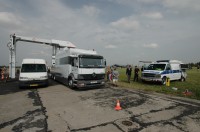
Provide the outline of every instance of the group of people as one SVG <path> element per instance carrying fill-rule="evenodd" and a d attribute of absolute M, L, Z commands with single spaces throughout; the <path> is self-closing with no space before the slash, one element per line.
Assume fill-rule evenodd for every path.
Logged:
<path fill-rule="evenodd" d="M 1 68 L 0 69 L 0 80 L 4 80 L 7 81 L 8 77 L 8 75 L 6 67 L 5 66 Z"/>
<path fill-rule="evenodd" d="M 119 74 L 119 73 L 116 69 L 116 67 L 109 67 L 107 71 L 107 80 L 113 82 L 114 83 L 118 82 Z M 126 69 L 126 73 L 128 80 L 129 84 L 130 83 L 132 71 L 132 69 L 131 65 L 128 65 Z M 133 81 L 138 81 L 139 75 L 139 71 L 140 71 L 138 67 L 136 66 L 135 65 L 134 72 L 134 76 Z"/>
<path fill-rule="evenodd" d="M 108 81 L 112 81 L 114 83 L 118 82 L 119 73 L 116 69 L 116 67 L 112 67 L 108 69 L 107 72 L 107 79 Z"/>
<path fill-rule="evenodd" d="M 128 65 L 127 70 L 126 68 L 126 73 L 128 80 L 129 84 L 130 82 L 132 72 L 132 68 L 131 65 Z M 136 66 L 135 65 L 134 73 L 134 77 L 133 81 L 138 81 L 139 75 L 139 71 L 140 71 L 138 67 Z"/>

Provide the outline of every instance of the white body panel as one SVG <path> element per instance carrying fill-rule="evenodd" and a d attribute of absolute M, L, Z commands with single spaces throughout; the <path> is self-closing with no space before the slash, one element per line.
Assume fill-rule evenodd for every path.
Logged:
<path fill-rule="evenodd" d="M 22 81 L 27 81 L 40 80 L 44 80 L 48 79 L 47 74 L 47 72 L 39 72 L 37 73 L 20 73 L 20 77 L 19 80 Z"/>
<path fill-rule="evenodd" d="M 104 74 L 105 73 L 105 69 L 103 68 L 100 69 L 98 68 L 89 69 L 85 68 L 81 68 L 80 70 L 79 68 L 79 73 L 82 74 L 87 74 L 94 73 L 94 72 L 98 74 Z"/>
<path fill-rule="evenodd" d="M 45 64 L 46 66 L 46 61 L 42 59 L 23 59 L 22 64 Z"/>

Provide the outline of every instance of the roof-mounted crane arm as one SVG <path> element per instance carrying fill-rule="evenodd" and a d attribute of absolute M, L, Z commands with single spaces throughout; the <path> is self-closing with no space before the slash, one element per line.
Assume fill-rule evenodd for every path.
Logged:
<path fill-rule="evenodd" d="M 57 40 L 53 39 L 51 40 L 38 38 L 32 37 L 19 36 L 14 34 L 10 35 L 10 42 L 6 45 L 8 46 L 10 51 L 9 62 L 9 75 L 11 78 L 15 78 L 15 71 L 16 55 L 16 43 L 19 41 L 34 43 L 39 44 L 43 44 L 47 45 L 52 46 L 52 65 L 55 65 L 55 57 L 57 50 L 57 48 L 62 48 L 66 47 L 71 48 L 75 48 L 76 46 L 70 42 L 68 41 Z"/>

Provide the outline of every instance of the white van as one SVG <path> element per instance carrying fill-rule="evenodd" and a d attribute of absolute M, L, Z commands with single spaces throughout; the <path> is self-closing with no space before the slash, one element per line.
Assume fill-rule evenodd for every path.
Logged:
<path fill-rule="evenodd" d="M 23 59 L 21 68 L 19 78 L 19 85 L 20 89 L 22 87 L 31 86 L 29 87 L 42 86 L 48 86 L 48 75 L 46 61 L 42 59 Z"/>
<path fill-rule="evenodd" d="M 187 75 L 185 71 L 186 70 L 181 67 L 182 64 L 184 64 L 180 61 L 176 60 L 161 60 L 154 63 L 151 63 L 148 67 L 148 68 L 143 71 L 141 77 L 142 81 L 160 82 L 163 84 L 166 84 L 166 79 L 169 78 L 171 82 L 171 80 L 176 80 L 185 81 Z"/>

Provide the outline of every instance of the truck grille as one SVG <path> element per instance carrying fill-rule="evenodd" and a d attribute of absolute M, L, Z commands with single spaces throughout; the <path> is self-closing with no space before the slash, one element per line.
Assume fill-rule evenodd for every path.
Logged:
<path fill-rule="evenodd" d="M 78 75 L 78 79 L 81 80 L 100 80 L 105 78 L 105 74 L 80 74 L 82 75 Z"/>
<path fill-rule="evenodd" d="M 143 77 L 155 77 L 155 74 L 151 73 L 143 73 Z"/>

